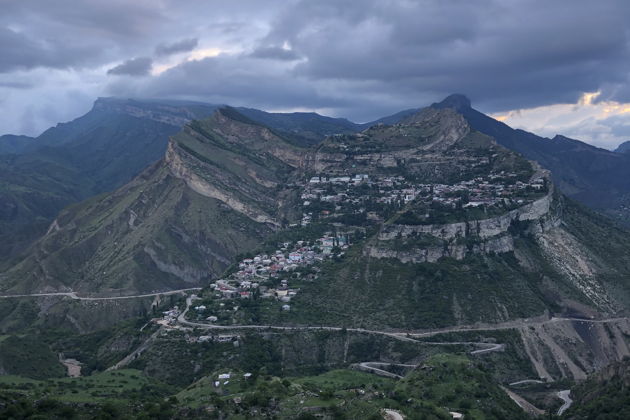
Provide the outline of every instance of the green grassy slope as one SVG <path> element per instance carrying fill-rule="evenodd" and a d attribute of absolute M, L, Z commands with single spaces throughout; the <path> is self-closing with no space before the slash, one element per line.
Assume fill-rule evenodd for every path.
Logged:
<path fill-rule="evenodd" d="M 540 274 L 523 272 L 513 254 L 471 257 L 463 260 L 443 259 L 437 263 L 405 264 L 393 259 L 372 259 L 358 254 L 349 254 L 345 261 L 330 266 L 318 281 L 303 290 L 292 303 L 297 319 L 303 322 L 354 326 L 403 328 L 407 329 L 440 327 L 458 324 L 471 324 L 479 321 L 496 322 L 542 313 L 550 303 L 545 301 L 537 288 L 540 283 Z"/>
<path fill-rule="evenodd" d="M 38 379 L 62 376 L 65 374 L 65 369 L 58 360 L 57 354 L 52 351 L 49 346 L 41 342 L 39 338 L 33 335 L 25 335 L 23 336 L 11 335 L 2 337 L 0 344 L 0 371 L 5 375 L 19 375 L 31 378 Z"/>
<path fill-rule="evenodd" d="M 438 354 L 428 359 L 421 369 L 416 369 L 399 381 L 366 373 L 343 369 L 331 370 L 318 375 L 282 378 L 265 375 L 256 376 L 246 379 L 242 377 L 243 371 L 231 371 L 232 377 L 226 386 L 221 380 L 218 388 L 212 384 L 223 371 L 218 371 L 185 388 L 176 396 L 182 405 L 196 408 L 211 407 L 236 419 L 256 411 L 263 418 L 318 418 L 312 417 L 315 413 L 325 418 L 370 419 L 382 418 L 382 409 L 395 409 L 409 419 L 450 419 L 449 411 L 457 411 L 472 419 L 523 419 L 527 418 L 518 406 L 500 389 L 487 372 L 483 371 L 464 356 Z"/>
<path fill-rule="evenodd" d="M 195 286 L 212 276 L 219 274 L 229 263 L 233 255 L 256 245 L 266 230 L 245 217 L 226 209 L 216 200 L 204 197 L 186 188 L 182 181 L 174 178 L 163 165 L 158 164 L 148 170 L 133 183 L 111 195 L 96 198 L 66 210 L 58 218 L 61 229 L 50 233 L 37 244 L 32 254 L 9 271 L 2 287 L 13 290 L 37 290 L 45 285 L 55 287 L 68 287 L 84 293 L 105 292 L 130 294 L 137 291 L 148 291 Z"/>

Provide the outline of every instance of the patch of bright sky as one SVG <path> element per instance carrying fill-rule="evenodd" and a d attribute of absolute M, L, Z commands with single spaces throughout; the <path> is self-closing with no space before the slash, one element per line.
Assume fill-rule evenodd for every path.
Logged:
<path fill-rule="evenodd" d="M 601 92 L 584 93 L 576 104 L 557 104 L 527 109 L 520 109 L 493 114 L 492 117 L 505 123 L 514 128 L 518 128 L 532 132 L 541 136 L 552 137 L 558 134 L 578 139 L 602 148 L 613 149 L 623 142 L 630 140 L 630 135 L 623 135 L 626 131 L 630 134 L 630 103 L 621 103 L 613 101 L 596 101 Z"/>
<path fill-rule="evenodd" d="M 151 73 L 155 76 L 160 74 L 169 69 L 175 67 L 185 61 L 201 60 L 210 57 L 215 57 L 223 53 L 230 53 L 234 51 L 213 47 L 207 48 L 198 48 L 192 51 L 171 56 L 161 60 L 153 65 Z M 183 55 L 185 58 L 181 59 Z"/>

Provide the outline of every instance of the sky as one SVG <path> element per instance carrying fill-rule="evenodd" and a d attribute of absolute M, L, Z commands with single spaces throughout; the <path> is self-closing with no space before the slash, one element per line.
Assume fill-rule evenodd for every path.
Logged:
<path fill-rule="evenodd" d="M 310 111 L 365 122 L 405 109 L 425 106 L 455 92 L 469 96 L 475 108 L 509 124 L 549 137 L 558 133 L 610 149 L 630 137 L 630 2 L 623 0 L 352 0 L 54 0 L 0 0 L 0 133 L 36 135 L 58 122 L 70 120 L 88 111 L 98 96 L 184 99 L 251 107 L 272 111 Z"/>

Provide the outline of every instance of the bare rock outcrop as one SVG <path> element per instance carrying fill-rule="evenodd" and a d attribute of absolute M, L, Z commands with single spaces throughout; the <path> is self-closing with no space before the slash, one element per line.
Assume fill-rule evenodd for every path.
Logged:
<path fill-rule="evenodd" d="M 171 172 L 175 177 L 183 180 L 189 188 L 201 195 L 219 200 L 234 210 L 242 214 L 259 223 L 265 223 L 273 225 L 278 225 L 280 224 L 269 215 L 256 208 L 241 201 L 234 196 L 218 188 L 205 180 L 189 168 L 177 151 L 172 141 L 168 146 L 165 159 Z"/>
<path fill-rule="evenodd" d="M 528 231 L 533 234 L 539 235 L 560 224 L 560 219 L 552 212 L 553 190 L 545 196 L 533 202 L 494 218 L 445 224 L 415 225 L 385 225 L 380 232 L 376 243 L 366 248 L 366 255 L 377 258 L 396 258 L 405 263 L 435 262 L 444 257 L 450 257 L 460 260 L 471 254 L 504 253 L 514 251 L 514 240 L 509 231 L 514 222 L 523 221 L 535 222 L 529 224 Z M 390 245 L 397 240 L 405 238 L 412 238 L 419 236 L 434 238 L 439 244 L 402 250 L 397 250 Z"/>

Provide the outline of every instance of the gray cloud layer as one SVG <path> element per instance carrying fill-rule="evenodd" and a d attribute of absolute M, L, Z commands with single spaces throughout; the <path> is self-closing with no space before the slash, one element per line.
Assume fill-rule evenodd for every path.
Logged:
<path fill-rule="evenodd" d="M 151 72 L 152 64 L 153 60 L 149 57 L 140 57 L 136 58 L 130 59 L 108 70 L 107 73 L 109 75 L 118 75 L 141 76 L 147 75 Z"/>
<path fill-rule="evenodd" d="M 267 1 L 245 0 L 234 3 L 178 0 L 98 1 L 8 2 L 0 19 L 0 97 L 17 104 L 28 103 L 28 95 L 43 97 L 58 95 L 58 79 L 72 78 L 72 86 L 82 86 L 86 97 L 111 94 L 123 96 L 156 96 L 193 99 L 273 109 L 317 109 L 358 120 L 368 120 L 400 109 L 424 105 L 453 92 L 467 93 L 478 108 L 488 112 L 576 101 L 583 92 L 601 90 L 600 100 L 630 101 L 630 35 L 625 18 L 630 15 L 630 3 L 623 0 L 586 1 L 500 0 L 451 1 L 431 0 L 317 0 Z M 214 48 L 223 52 L 216 56 L 167 63 L 171 68 L 156 76 L 149 76 L 150 69 L 194 51 Z M 1 123 L 10 126 L 9 119 L 20 120 L 21 116 L 9 116 Z M 41 69 L 59 69 L 42 77 Z M 619 132 L 625 131 L 625 124 L 615 123 Z"/>
<path fill-rule="evenodd" d="M 276 46 L 262 46 L 255 49 L 250 55 L 251 57 L 256 58 L 267 59 L 282 60 L 291 61 L 300 59 L 300 55 L 295 52 L 295 51 Z"/>
<path fill-rule="evenodd" d="M 194 49 L 198 44 L 198 38 L 191 38 L 189 39 L 185 39 L 171 43 L 166 43 L 158 45 L 155 50 L 155 54 L 158 56 L 166 56 L 170 55 L 184 52 L 188 52 Z"/>
<path fill-rule="evenodd" d="M 146 76 L 150 72 L 153 65 L 153 60 L 149 57 L 140 57 L 136 58 L 133 58 L 108 70 L 107 69 L 107 74 L 125 75 L 132 76 Z"/>

